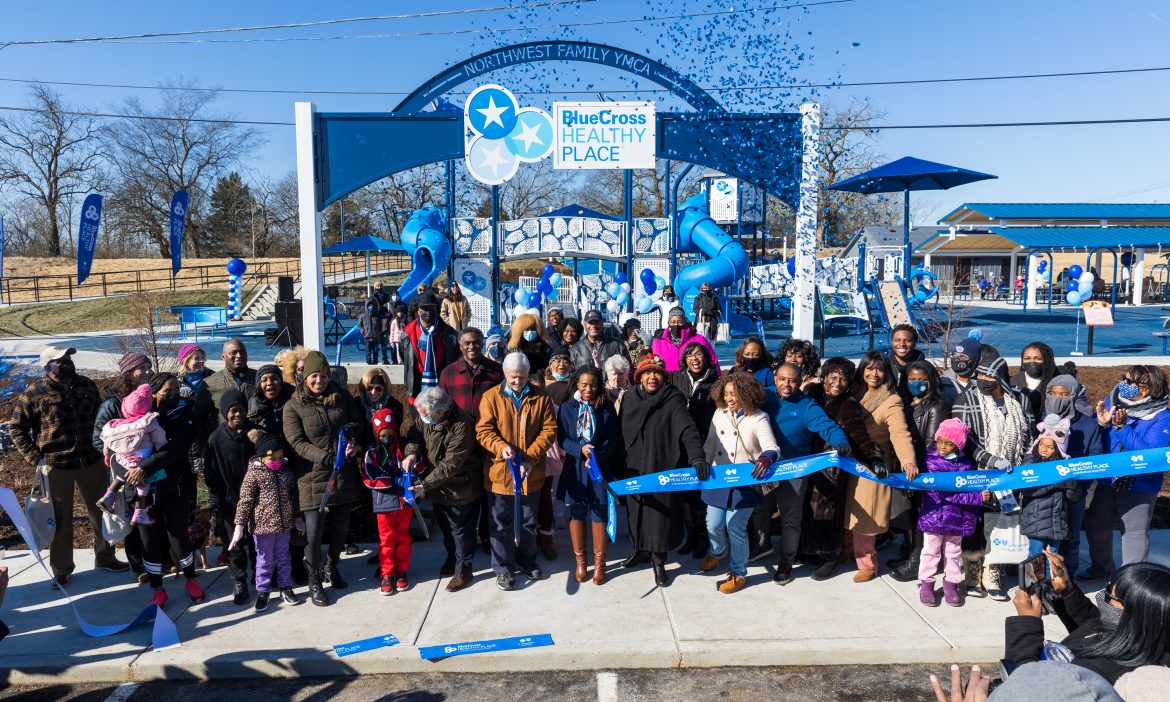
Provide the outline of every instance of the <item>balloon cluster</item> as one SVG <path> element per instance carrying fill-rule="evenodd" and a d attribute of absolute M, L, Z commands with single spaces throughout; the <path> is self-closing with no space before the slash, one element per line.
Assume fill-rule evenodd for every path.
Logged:
<path fill-rule="evenodd" d="M 1066 299 L 1069 305 L 1079 305 L 1091 299 L 1093 292 L 1093 285 L 1095 277 L 1092 272 L 1084 271 L 1082 267 L 1078 265 L 1069 266 L 1066 284 Z"/>
<path fill-rule="evenodd" d="M 598 297 L 599 301 L 604 303 L 607 311 L 612 314 L 617 314 L 628 303 L 631 287 L 624 272 L 618 272 L 614 277 L 613 281 L 606 285 L 603 292 Z"/>
<path fill-rule="evenodd" d="M 534 291 L 521 287 L 517 288 L 514 297 L 515 306 L 513 310 L 514 316 L 518 317 L 525 314 L 530 314 L 540 317 L 540 306 L 544 300 L 552 302 L 557 300 L 560 294 L 559 287 L 563 280 L 562 274 L 558 273 L 550 262 L 543 265 L 541 277 L 537 280 Z"/>
<path fill-rule="evenodd" d="M 1036 273 L 1037 280 L 1041 283 L 1051 282 L 1051 270 L 1048 269 L 1048 260 L 1041 260 L 1037 266 Z"/>
<path fill-rule="evenodd" d="M 228 284 L 227 317 L 231 320 L 236 320 L 240 318 L 242 298 L 242 278 L 247 268 L 246 262 L 238 258 L 233 258 L 228 263 L 226 268 L 229 275 Z"/>
<path fill-rule="evenodd" d="M 666 284 L 665 278 L 656 274 L 650 268 L 644 268 L 639 275 L 639 279 L 642 284 L 643 292 L 635 295 L 634 307 L 637 312 L 641 314 L 647 313 L 656 306 L 657 300 L 661 297 L 662 291 Z"/>

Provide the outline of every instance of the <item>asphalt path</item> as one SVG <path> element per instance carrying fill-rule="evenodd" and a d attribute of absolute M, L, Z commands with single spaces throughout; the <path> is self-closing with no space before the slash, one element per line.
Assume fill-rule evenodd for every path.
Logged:
<path fill-rule="evenodd" d="M 341 678 L 254 679 L 84 685 L 54 685 L 42 687 L 13 687 L 0 692 L 0 700 L 9 702 L 141 702 L 164 699 L 168 702 L 203 702 L 227 698 L 234 702 L 269 702 L 276 699 L 297 702 L 339 701 L 436 702 L 463 700 L 589 702 L 654 702 L 661 700 L 740 702 L 898 702 L 934 699 L 928 678 L 932 673 L 947 681 L 950 672 L 946 665 L 853 666 L 826 664 L 814 667 L 623 670 L 614 672 L 562 671 L 522 674 L 443 674 L 377 675 Z M 990 664 L 983 665 L 984 674 L 997 670 Z"/>

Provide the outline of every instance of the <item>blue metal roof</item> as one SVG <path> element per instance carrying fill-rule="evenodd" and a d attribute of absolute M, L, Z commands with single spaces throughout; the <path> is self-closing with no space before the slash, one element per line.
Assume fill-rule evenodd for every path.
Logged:
<path fill-rule="evenodd" d="M 1007 219 L 1142 219 L 1163 218 L 1170 219 L 1170 204 L 1144 203 L 965 203 L 938 220 L 940 224 L 964 209 L 974 211 L 993 220 Z"/>
<path fill-rule="evenodd" d="M 1100 246 L 1109 247 L 1155 247 L 1160 245 L 1170 247 L 1170 227 L 1122 227 L 989 227 L 988 231 L 1028 248 L 1044 247 L 1090 249 Z"/>

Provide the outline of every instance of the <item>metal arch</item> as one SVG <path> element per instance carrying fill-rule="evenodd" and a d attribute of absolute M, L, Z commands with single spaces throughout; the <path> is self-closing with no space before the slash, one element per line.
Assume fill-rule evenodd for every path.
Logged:
<path fill-rule="evenodd" d="M 693 81 L 674 70 L 648 57 L 624 49 L 586 41 L 553 40 L 522 43 L 494 49 L 463 60 L 429 79 L 403 100 L 393 111 L 394 115 L 415 116 L 434 100 L 446 94 L 457 86 L 491 71 L 522 64 L 550 61 L 576 61 L 606 66 L 645 78 L 669 90 L 702 113 L 725 113 L 722 105 Z"/>

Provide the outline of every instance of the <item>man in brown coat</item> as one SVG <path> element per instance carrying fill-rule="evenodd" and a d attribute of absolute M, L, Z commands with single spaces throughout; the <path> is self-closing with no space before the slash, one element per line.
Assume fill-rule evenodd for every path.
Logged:
<path fill-rule="evenodd" d="M 487 391 L 481 402 L 476 434 L 485 454 L 485 488 L 489 494 L 492 563 L 499 589 L 506 590 L 514 589 L 513 570 L 517 569 L 531 581 L 540 580 L 544 574 L 536 564 L 536 513 L 545 476 L 545 455 L 556 440 L 556 422 L 550 399 L 543 389 L 529 384 L 530 365 L 523 353 L 513 352 L 503 362 L 504 383 Z M 518 498 L 515 493 L 509 461 L 519 460 L 524 478 Z M 518 544 L 514 542 L 516 499 L 520 501 L 521 530 Z"/>

